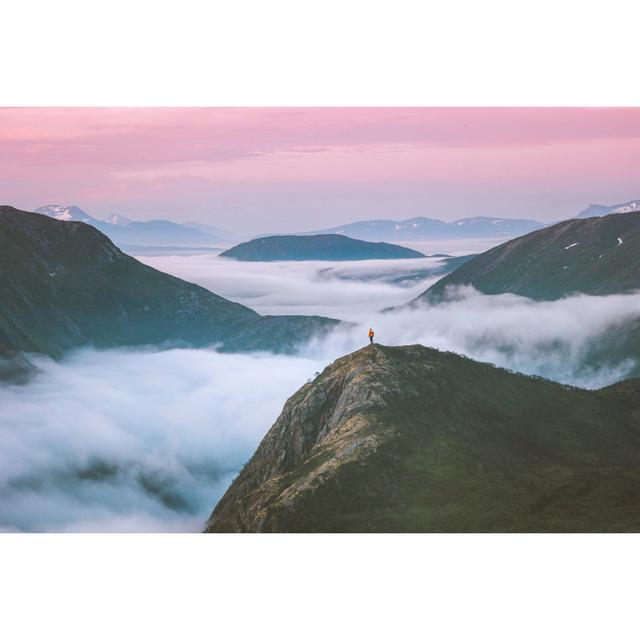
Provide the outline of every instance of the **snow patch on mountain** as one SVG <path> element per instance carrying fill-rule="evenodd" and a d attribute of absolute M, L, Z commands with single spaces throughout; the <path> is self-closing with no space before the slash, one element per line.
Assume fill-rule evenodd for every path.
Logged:
<path fill-rule="evenodd" d="M 34 210 L 36 212 L 61 221 L 78 221 L 87 223 L 91 223 L 96 221 L 95 219 L 78 207 L 73 205 L 69 206 L 65 205 L 49 204 Z"/>
<path fill-rule="evenodd" d="M 640 212 L 640 200 L 632 200 L 624 203 L 609 205 L 592 204 L 576 216 L 578 218 L 583 218 L 600 217 L 605 215 L 623 213 Z"/>
<path fill-rule="evenodd" d="M 640 211 L 640 200 L 635 200 L 624 204 L 624 205 L 616 207 L 611 213 L 623 213 L 636 212 Z"/>

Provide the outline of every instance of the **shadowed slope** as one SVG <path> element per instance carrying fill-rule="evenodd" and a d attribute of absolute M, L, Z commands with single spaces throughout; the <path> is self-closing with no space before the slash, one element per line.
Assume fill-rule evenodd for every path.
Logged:
<path fill-rule="evenodd" d="M 218 345 L 223 349 L 240 351 L 254 349 L 290 352 L 314 335 L 327 331 L 339 322 L 328 318 L 298 316 L 264 317 L 248 308 L 220 297 L 201 287 L 156 270 L 123 253 L 105 235 L 83 222 L 64 222 L 6 207 L 0 207 L 0 355 L 24 351 L 40 352 L 57 357 L 70 349 L 87 345 L 106 347 L 152 344 L 173 344 L 195 346 Z"/>

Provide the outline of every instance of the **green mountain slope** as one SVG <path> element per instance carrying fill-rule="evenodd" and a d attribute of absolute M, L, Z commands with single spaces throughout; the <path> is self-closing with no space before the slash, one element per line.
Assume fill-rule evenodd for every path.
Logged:
<path fill-rule="evenodd" d="M 637 258 L 640 251 L 640 212 L 614 214 L 601 217 L 568 220 L 514 239 L 479 255 L 433 285 L 417 299 L 437 300 L 442 298 L 448 286 L 470 285 L 486 294 L 512 293 L 540 300 L 554 300 L 573 293 L 600 295 L 631 292 L 640 289 L 640 262 Z"/>
<path fill-rule="evenodd" d="M 318 317 L 284 316 L 275 317 L 261 316 L 248 308 L 225 299 L 203 288 L 148 267 L 122 252 L 104 235 L 91 226 L 80 222 L 64 222 L 6 207 L 0 207 L 0 356 L 11 357 L 17 352 L 40 352 L 56 357 L 73 348 L 88 345 L 103 347 L 151 344 L 168 344 L 198 346 L 217 344 L 221 348 L 242 351 L 258 349 L 285 352 L 293 350 L 306 340 L 335 326 L 339 321 Z"/>
<path fill-rule="evenodd" d="M 246 261 L 266 261 L 289 260 L 297 261 L 316 260 L 331 260 L 335 261 L 346 260 L 418 258 L 426 257 L 422 253 L 408 248 L 383 242 L 370 242 L 358 240 L 337 234 L 324 234 L 322 235 L 290 236 L 272 236 L 254 239 L 240 244 L 220 254 L 221 256 Z"/>
<path fill-rule="evenodd" d="M 363 532 L 640 531 L 640 381 L 628 381 L 600 391 L 587 391 L 515 373 L 422 346 L 388 347 L 373 345 L 338 360 L 293 395 L 247 465 L 217 505 L 205 529 L 209 532 Z"/>

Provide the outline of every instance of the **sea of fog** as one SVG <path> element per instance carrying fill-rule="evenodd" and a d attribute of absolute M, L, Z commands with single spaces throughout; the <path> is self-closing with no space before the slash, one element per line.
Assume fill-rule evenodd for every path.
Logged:
<path fill-rule="evenodd" d="M 406 280 L 394 285 L 394 279 L 423 270 L 435 269 L 443 263 L 441 258 L 336 262 L 317 261 L 243 262 L 211 255 L 189 256 L 137 256 L 141 261 L 153 267 L 198 284 L 224 297 L 248 306 L 262 314 L 280 314 L 321 315 L 349 321 L 366 321 L 367 315 L 385 307 L 400 305 L 416 297 L 439 277 L 422 277 L 418 281 Z"/>
<path fill-rule="evenodd" d="M 208 254 L 195 255 L 139 257 L 147 264 L 199 284 L 264 313 L 316 313 L 353 321 L 357 324 L 308 345 L 295 357 L 264 354 L 221 354 L 209 349 L 77 351 L 59 363 L 40 356 L 35 361 L 42 372 L 26 386 L 0 385 L 0 529 L 7 531 L 199 531 L 210 511 L 278 415 L 286 398 L 333 360 L 366 344 L 368 326 L 374 326 L 378 342 L 391 345 L 418 343 L 460 353 L 501 366 L 589 388 L 600 387 L 623 378 L 635 363 L 625 360 L 595 370 L 584 363 L 589 346 L 620 323 L 640 314 L 640 295 L 597 297 L 580 295 L 554 302 L 535 302 L 515 295 L 485 296 L 468 287 L 444 305 L 380 314 L 380 308 L 406 303 L 426 288 L 433 279 L 397 281 L 399 277 L 416 269 L 416 260 L 355 262 L 239 263 Z"/>

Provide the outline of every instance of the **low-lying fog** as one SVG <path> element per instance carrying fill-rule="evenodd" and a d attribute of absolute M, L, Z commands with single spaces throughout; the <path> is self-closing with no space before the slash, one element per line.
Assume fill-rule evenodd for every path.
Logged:
<path fill-rule="evenodd" d="M 243 262 L 211 255 L 190 256 L 136 256 L 143 262 L 155 268 L 200 285 L 222 296 L 250 307 L 262 314 L 277 314 L 321 315 L 351 321 L 365 321 L 368 314 L 382 308 L 403 304 L 417 296 L 439 278 L 428 274 L 442 267 L 442 258 L 332 262 L 320 261 Z"/>
<path fill-rule="evenodd" d="M 283 402 L 322 365 L 307 358 L 218 354 L 209 350 L 174 350 L 162 352 L 109 351 L 99 352 L 85 350 L 58 364 L 42 357 L 35 361 L 43 373 L 27 386 L 0 386 L 1 423 L 0 428 L 0 528 L 6 530 L 51 531 L 200 531 L 210 511 L 279 413 Z"/>
<path fill-rule="evenodd" d="M 623 359 L 595 369 L 588 359 L 589 348 L 624 322 L 640 315 L 640 295 L 597 297 L 579 295 L 555 302 L 536 302 L 512 295 L 484 296 L 470 289 L 459 290 L 457 299 L 438 306 L 380 314 L 377 309 L 407 301 L 425 289 L 429 282 L 394 281 L 417 261 L 370 261 L 359 263 L 242 263 L 206 256 L 144 258 L 146 262 L 264 312 L 318 313 L 359 322 L 356 327 L 338 330 L 326 339 L 307 345 L 298 356 L 219 354 L 212 350 L 130 351 L 80 351 L 58 364 L 41 357 L 36 362 L 43 372 L 26 386 L 0 386 L 0 527 L 9 530 L 98 531 L 198 531 L 214 505 L 278 415 L 286 398 L 331 361 L 366 344 L 368 326 L 374 326 L 377 342 L 393 345 L 419 343 L 460 353 L 512 369 L 586 387 L 600 387 L 625 377 L 635 363 Z"/>

